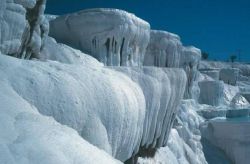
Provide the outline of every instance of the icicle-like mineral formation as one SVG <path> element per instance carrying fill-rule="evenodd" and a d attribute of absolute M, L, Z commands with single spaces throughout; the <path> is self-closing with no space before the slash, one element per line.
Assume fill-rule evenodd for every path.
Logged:
<path fill-rule="evenodd" d="M 149 66 L 168 67 L 179 67 L 181 52 L 182 44 L 178 35 L 171 33 L 165 31 L 151 30 L 150 35 L 150 42 L 147 48 L 146 54 L 144 60 L 144 65 Z"/>
<path fill-rule="evenodd" d="M 197 81 L 198 69 L 199 63 L 201 59 L 201 53 L 200 49 L 196 48 L 192 46 L 187 46 L 189 47 L 183 47 L 182 50 L 182 54 L 181 58 L 180 67 L 184 68 L 185 72 L 186 70 L 187 78 L 187 85 L 185 95 L 184 97 L 188 99 L 192 98 L 194 99 L 198 99 L 199 95 L 199 89 Z"/>
<path fill-rule="evenodd" d="M 79 49 L 85 53 L 89 54 L 97 59 L 106 65 L 111 66 L 138 66 L 142 65 L 147 45 L 148 45 L 150 36 L 150 26 L 148 23 L 132 14 L 126 12 L 121 10 L 115 9 L 90 9 L 88 10 L 84 10 L 76 13 L 58 17 L 50 22 L 50 36 L 54 37 L 57 41 L 71 46 L 75 48 Z"/>

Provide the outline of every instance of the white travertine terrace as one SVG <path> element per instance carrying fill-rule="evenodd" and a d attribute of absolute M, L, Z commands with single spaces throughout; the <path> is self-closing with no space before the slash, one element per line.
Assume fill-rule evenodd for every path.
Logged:
<path fill-rule="evenodd" d="M 54 37 L 57 41 L 71 46 L 75 48 L 79 49 L 85 53 L 89 54 L 97 59 L 106 65 L 111 66 L 138 66 L 142 65 L 147 45 L 148 45 L 150 36 L 150 26 L 148 23 L 132 14 L 126 12 L 121 10 L 115 9 L 88 9 L 90 10 L 85 10 L 75 13 L 63 16 L 60 16 L 50 22 L 50 36 Z"/>
<path fill-rule="evenodd" d="M 148 46 L 144 60 L 144 65 L 149 66 L 168 67 L 179 67 L 180 60 L 181 56 L 181 52 L 182 44 L 178 35 L 171 33 L 165 31 L 151 30 L 150 35 L 150 41 Z"/>
<path fill-rule="evenodd" d="M 142 140 L 140 146 L 146 149 L 157 148 L 161 147 L 166 146 L 170 130 L 172 126 L 177 108 L 183 96 L 185 89 L 186 80 L 186 76 L 185 72 L 181 69 L 175 68 L 165 68 L 143 67 L 143 69 L 133 67 L 117 67 L 113 69 L 123 72 L 133 80 L 140 85 L 144 94 L 146 103 L 146 111 L 143 132 Z"/>
<path fill-rule="evenodd" d="M 178 35 L 164 31 L 155 30 L 151 30 L 150 37 L 150 41 L 148 46 L 144 60 L 144 66 L 171 67 L 184 68 L 187 75 L 187 85 L 185 95 L 186 99 L 192 98 L 197 99 L 199 96 L 199 88 L 196 82 L 198 71 L 198 66 L 201 59 L 201 50 L 192 46 L 186 46 L 188 47 L 183 46 Z"/>
<path fill-rule="evenodd" d="M 197 99 L 197 98 L 199 94 L 199 88 L 197 82 L 197 77 L 199 72 L 198 69 L 199 63 L 201 59 L 201 50 L 195 47 L 192 46 L 182 47 L 182 54 L 180 63 L 180 67 L 184 68 L 185 72 L 186 70 L 187 78 L 187 85 L 185 94 L 185 98 L 190 98 Z"/>
<path fill-rule="evenodd" d="M 250 66 L 246 64 L 208 61 L 201 61 L 201 51 L 193 46 L 187 47 L 183 46 L 178 35 L 163 31 L 151 30 L 148 23 L 132 14 L 116 9 L 90 9 L 62 16 L 44 15 L 45 0 L 1 0 L 0 5 L 0 141 L 0 163 L 21 164 L 34 163 L 59 164 L 84 163 L 112 164 L 135 162 L 138 158 L 140 163 L 207 164 L 204 154 L 207 147 L 202 147 L 201 136 L 222 150 L 235 163 L 245 164 L 249 157 L 249 134 Z M 49 27 L 48 20 L 51 28 L 50 36 L 47 35 Z M 228 117 L 218 121 L 215 117 Z M 217 154 L 210 159 L 217 158 Z M 35 58 L 35 60 L 22 60 Z"/>

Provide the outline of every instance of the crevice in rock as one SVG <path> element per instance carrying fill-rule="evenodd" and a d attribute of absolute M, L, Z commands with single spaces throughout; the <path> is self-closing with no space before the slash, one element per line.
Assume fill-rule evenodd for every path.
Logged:
<path fill-rule="evenodd" d="M 108 38 L 105 44 L 107 52 L 106 55 L 107 53 L 106 59 L 107 57 L 107 61 L 110 57 L 109 54 L 110 56 L 110 38 Z"/>
<path fill-rule="evenodd" d="M 39 15 L 42 9 L 41 6 L 47 1 L 45 0 L 37 0 L 36 4 L 33 8 L 29 9 L 27 9 L 26 16 L 26 20 L 28 21 L 28 25 L 27 25 L 22 37 L 20 50 L 15 57 L 20 58 L 26 59 L 35 58 L 37 54 L 36 55 L 34 51 L 33 53 L 33 50 L 31 46 L 32 39 L 33 33 L 34 35 L 35 27 L 36 27 L 39 20 Z"/>
<path fill-rule="evenodd" d="M 124 162 L 124 164 L 136 164 L 138 160 L 139 157 L 144 158 L 153 158 L 155 155 L 157 151 L 157 148 L 149 148 L 152 146 L 148 146 L 150 147 L 148 148 L 144 146 L 140 148 L 138 153 L 135 155 L 131 157 L 131 158 Z"/>
<path fill-rule="evenodd" d="M 125 40 L 125 38 L 123 37 L 121 46 L 120 51 L 120 66 L 122 66 L 123 60 L 122 61 L 123 51 Z"/>

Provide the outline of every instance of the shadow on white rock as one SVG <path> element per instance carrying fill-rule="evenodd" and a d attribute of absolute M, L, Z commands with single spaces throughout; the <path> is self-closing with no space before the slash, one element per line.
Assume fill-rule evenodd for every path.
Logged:
<path fill-rule="evenodd" d="M 43 39 L 48 33 L 49 25 L 43 14 L 45 7 L 45 0 L 14 0 L 16 1 L 1 0 L 0 5 L 0 24 L 1 28 L 0 33 L 0 52 L 4 54 L 20 58 L 24 58 L 28 59 L 37 57 L 39 54 L 41 49 L 43 45 Z"/>

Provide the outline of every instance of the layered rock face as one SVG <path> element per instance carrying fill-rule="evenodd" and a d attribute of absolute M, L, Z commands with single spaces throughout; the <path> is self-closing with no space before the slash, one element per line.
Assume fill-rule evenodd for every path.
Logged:
<path fill-rule="evenodd" d="M 181 56 L 181 52 L 182 44 L 178 35 L 171 33 L 165 31 L 151 30 L 150 35 L 150 41 L 148 46 L 147 49 L 144 61 L 144 65 L 147 66 L 167 67 L 179 67 L 180 60 Z"/>
<path fill-rule="evenodd" d="M 138 66 L 142 65 L 145 53 L 146 48 L 149 42 L 150 32 L 150 26 L 148 23 L 132 14 L 120 10 L 114 9 L 91 9 L 89 10 L 84 10 L 77 13 L 67 15 L 58 17 L 50 22 L 50 36 L 54 37 L 58 42 L 64 43 L 80 50 L 91 55 L 106 65 L 113 66 Z"/>
<path fill-rule="evenodd" d="M 40 52 L 43 44 L 43 40 L 44 36 L 48 34 L 48 23 L 44 17 L 43 13 L 45 8 L 45 0 L 2 0 L 0 3 L 0 23 L 1 27 L 0 36 L 0 51 L 4 54 L 21 58 L 29 59 L 38 56 Z"/>

